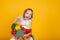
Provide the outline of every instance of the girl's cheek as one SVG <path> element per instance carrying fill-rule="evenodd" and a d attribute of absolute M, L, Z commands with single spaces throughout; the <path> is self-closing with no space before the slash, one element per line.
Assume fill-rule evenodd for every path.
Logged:
<path fill-rule="evenodd" d="M 28 14 L 28 18 L 31 18 L 30 14 L 29 16 Z"/>
<path fill-rule="evenodd" d="M 25 16 L 30 16 L 27 14 L 25 14 Z"/>

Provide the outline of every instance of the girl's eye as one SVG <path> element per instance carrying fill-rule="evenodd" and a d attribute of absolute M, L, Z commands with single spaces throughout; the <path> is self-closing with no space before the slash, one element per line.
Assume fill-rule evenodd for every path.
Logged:
<path fill-rule="evenodd" d="M 28 14 L 27 12 L 26 14 Z"/>

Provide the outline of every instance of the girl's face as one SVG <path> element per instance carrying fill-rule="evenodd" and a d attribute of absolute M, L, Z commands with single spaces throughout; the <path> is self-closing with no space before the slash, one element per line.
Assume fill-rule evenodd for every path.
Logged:
<path fill-rule="evenodd" d="M 30 19 L 32 15 L 32 11 L 31 10 L 27 10 L 25 14 L 25 18 Z"/>

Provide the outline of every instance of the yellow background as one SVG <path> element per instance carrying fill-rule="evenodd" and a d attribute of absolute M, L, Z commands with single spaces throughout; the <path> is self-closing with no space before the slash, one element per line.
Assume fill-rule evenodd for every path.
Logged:
<path fill-rule="evenodd" d="M 20 15 L 22 15 L 25 9 L 28 8 L 32 8 L 34 12 L 33 17 L 33 18 L 32 30 L 33 28 L 32 32 L 33 36 L 34 34 L 35 40 L 60 40 L 60 1 L 58 0 L 1 0 L 0 3 L 0 40 L 9 40 L 11 37 L 10 30 L 11 32 L 11 27 L 10 27 L 14 19 Z"/>

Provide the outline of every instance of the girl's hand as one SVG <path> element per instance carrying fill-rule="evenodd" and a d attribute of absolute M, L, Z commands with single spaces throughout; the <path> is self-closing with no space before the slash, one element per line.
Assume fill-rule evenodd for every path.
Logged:
<path fill-rule="evenodd" d="M 30 36 L 31 35 L 25 34 L 24 36 L 24 40 L 29 40 Z"/>
<path fill-rule="evenodd" d="M 26 36 L 30 36 L 27 34 L 25 34 L 24 37 Z"/>

